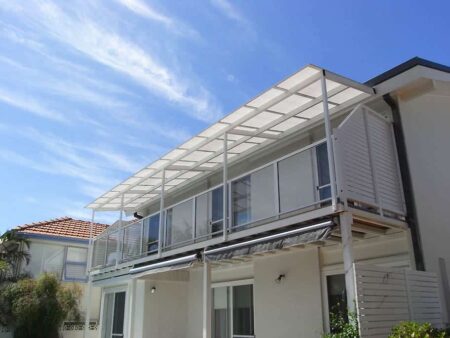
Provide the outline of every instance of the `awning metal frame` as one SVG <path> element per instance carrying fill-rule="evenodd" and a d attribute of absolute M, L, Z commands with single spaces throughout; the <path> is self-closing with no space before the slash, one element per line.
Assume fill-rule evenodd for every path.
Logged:
<path fill-rule="evenodd" d="M 291 118 L 311 122 L 325 118 L 327 141 L 332 156 L 330 121 L 330 114 L 370 97 L 375 91 L 371 88 L 315 66 L 309 65 L 294 74 L 250 101 L 199 134 L 143 169 L 148 172 L 142 176 L 139 172 L 135 175 L 101 196 L 87 207 L 98 211 L 121 210 L 134 211 L 162 197 L 161 190 L 169 191 L 173 188 L 180 189 L 191 182 L 222 168 L 225 172 L 228 165 L 252 152 L 289 135 L 294 131 L 305 128 L 309 123 L 300 123 L 283 131 L 270 130 Z M 289 106 L 289 112 L 276 112 L 272 108 L 293 96 L 302 97 L 310 101 L 293 107 Z M 277 118 L 261 126 L 249 126 L 244 124 L 264 112 L 274 115 L 279 114 Z M 353 93 L 350 98 L 329 110 L 329 104 L 337 104 L 330 97 L 349 91 Z M 322 103 L 324 111 L 310 118 L 296 116 Z M 320 83 L 321 93 L 316 97 L 298 92 Z M 241 152 L 234 149 L 242 144 L 250 144 L 253 137 L 265 140 Z M 201 149 L 214 141 L 222 141 L 224 146 L 216 150 L 207 150 Z M 202 152 L 208 155 L 198 160 L 188 161 L 184 159 L 195 152 Z M 260 105 L 255 102 L 274 92 L 279 93 Z M 243 109 L 254 109 L 241 116 L 233 121 L 234 115 Z M 150 188 L 132 189 L 142 187 L 142 183 L 148 179 L 160 181 L 143 186 Z M 133 196 L 125 199 L 123 206 L 115 201 L 128 194 Z M 289 87 L 289 83 L 301 77 L 301 82 Z M 226 154 L 219 162 L 210 160 Z M 327 90 L 327 81 L 335 87 Z M 189 165 L 177 165 L 178 160 Z M 162 176 L 164 170 L 166 174 L 164 182 Z M 336 190 L 332 199 L 336 202 Z M 335 170 L 329 170 L 333 177 Z M 187 145 L 194 142 L 193 146 Z M 174 171 L 173 175 L 167 174 Z M 171 182 L 179 182 L 172 185 Z"/>

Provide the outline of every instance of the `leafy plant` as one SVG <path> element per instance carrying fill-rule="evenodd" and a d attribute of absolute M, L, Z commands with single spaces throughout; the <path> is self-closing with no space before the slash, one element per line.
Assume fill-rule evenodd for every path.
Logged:
<path fill-rule="evenodd" d="M 339 309 L 333 309 L 330 313 L 330 329 L 331 333 L 324 335 L 324 338 L 359 338 L 359 332 L 357 318 L 356 313 L 352 312 L 343 311 Z"/>
<path fill-rule="evenodd" d="M 20 273 L 21 263 L 25 261 L 28 265 L 30 258 L 30 256 L 27 249 L 29 249 L 29 241 L 25 238 L 19 235 L 16 230 L 9 230 L 0 236 L 0 282 L 15 281 L 26 276 Z"/>
<path fill-rule="evenodd" d="M 416 322 L 409 321 L 405 322 L 402 322 L 393 328 L 388 338 L 444 338 L 449 336 L 445 331 L 437 329 L 432 327 L 430 323 L 426 323 L 422 324 Z"/>
<path fill-rule="evenodd" d="M 81 294 L 81 289 L 77 286 L 63 286 L 55 275 L 43 274 L 38 280 L 28 279 L 19 280 L 18 282 L 5 285 L 0 291 L 0 324 L 10 327 L 14 330 L 14 338 L 26 338 L 30 337 L 41 338 L 59 338 L 59 330 L 64 320 L 80 320 L 80 315 L 78 310 L 79 301 Z"/>

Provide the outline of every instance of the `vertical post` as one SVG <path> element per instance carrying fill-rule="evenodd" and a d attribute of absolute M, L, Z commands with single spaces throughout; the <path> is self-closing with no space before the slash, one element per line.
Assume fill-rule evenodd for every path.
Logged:
<path fill-rule="evenodd" d="M 347 307 L 350 312 L 355 312 L 356 288 L 354 268 L 353 246 L 352 243 L 352 233 L 351 229 L 353 220 L 350 212 L 344 212 L 339 215 L 343 249 L 343 257 L 345 278 L 345 282 L 347 298 Z"/>
<path fill-rule="evenodd" d="M 228 145 L 227 138 L 228 140 L 227 133 L 224 133 L 223 156 L 223 240 L 226 241 L 228 236 L 228 223 L 227 200 L 227 193 L 228 187 L 227 183 L 228 179 L 228 170 L 227 165 L 228 167 L 227 149 Z"/>
<path fill-rule="evenodd" d="M 333 210 L 336 210 L 337 204 L 336 179 L 335 173 L 334 152 L 332 138 L 332 134 L 330 118 L 329 110 L 328 105 L 328 97 L 326 83 L 325 72 L 324 70 L 321 77 L 322 99 L 324 113 L 325 129 L 327 148 L 327 153 L 329 169 L 331 192 L 332 204 Z"/>
<path fill-rule="evenodd" d="M 92 210 L 92 215 L 90 225 L 89 238 L 88 257 L 87 266 L 88 282 L 87 293 L 85 299 L 85 322 L 83 334 L 83 338 L 87 338 L 88 334 L 90 319 L 90 302 L 92 291 L 92 279 L 90 274 L 92 265 L 93 253 L 93 231 L 95 215 L 95 210 Z"/>
<path fill-rule="evenodd" d="M 203 270 L 203 323 L 202 338 L 211 338 L 211 269 L 210 264 L 204 255 Z"/>
<path fill-rule="evenodd" d="M 159 224 L 159 228 L 158 249 L 158 257 L 161 257 L 162 253 L 163 238 L 164 230 L 163 232 L 164 222 L 164 217 L 163 213 L 164 209 L 164 203 L 165 175 L 165 169 L 162 169 L 162 179 L 160 197 L 160 207 Z"/>
<path fill-rule="evenodd" d="M 132 278 L 128 286 L 129 301 L 128 302 L 128 313 L 126 316 L 127 324 L 128 322 L 127 329 L 127 335 L 124 337 L 131 338 L 134 336 L 134 325 L 133 327 L 134 321 L 136 302 L 136 294 L 137 282 L 137 278 Z"/>
<path fill-rule="evenodd" d="M 120 213 L 119 218 L 119 227 L 117 231 L 117 236 L 116 255 L 116 269 L 119 262 L 119 257 L 122 257 L 122 251 L 123 235 L 122 231 L 123 225 L 123 219 L 124 199 L 124 194 L 122 194 L 121 197 Z"/>

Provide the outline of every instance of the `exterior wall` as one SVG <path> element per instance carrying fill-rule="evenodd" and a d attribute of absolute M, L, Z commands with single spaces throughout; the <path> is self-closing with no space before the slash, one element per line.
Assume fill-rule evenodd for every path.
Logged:
<path fill-rule="evenodd" d="M 450 134 L 448 129 L 450 125 L 450 82 L 435 82 L 432 90 L 413 97 L 399 99 L 399 104 L 413 188 L 425 265 L 425 270 L 439 273 L 445 284 L 445 278 L 450 278 L 450 252 L 449 248 L 450 230 L 450 222 L 448 217 L 450 182 L 449 176 L 450 168 Z M 450 306 L 450 300 L 447 295 L 449 286 L 447 282 L 446 289 L 442 288 L 441 292 L 443 303 L 447 303 L 447 321 L 449 320 Z M 447 277 L 439 264 L 439 258 L 442 258 L 447 272 Z"/>
<path fill-rule="evenodd" d="M 298 250 L 284 251 L 275 254 L 257 257 L 251 262 L 212 268 L 212 284 L 241 280 L 253 280 L 254 292 L 254 305 L 255 337 L 262 338 L 320 337 L 327 325 L 326 285 L 324 289 L 324 276 L 328 273 L 342 273 L 342 249 L 340 245 L 323 247 L 311 247 Z M 132 316 L 132 338 L 199 338 L 202 333 L 202 306 L 203 270 L 201 266 L 192 269 L 185 275 L 174 274 L 170 276 L 165 273 L 147 276 L 149 279 L 138 280 Z M 387 236 L 355 242 L 354 253 L 357 261 L 390 266 L 410 267 L 410 257 L 408 237 L 406 233 L 402 232 Z M 274 280 L 282 273 L 287 277 L 278 283 Z M 151 293 L 151 287 L 156 287 L 156 293 Z"/>
<path fill-rule="evenodd" d="M 255 336 L 259 338 L 270 338 L 275 337 L 279 338 L 302 337 L 320 337 L 323 331 L 321 297 L 319 259 L 317 247 L 293 253 L 289 253 L 256 260 L 255 265 L 254 303 L 255 309 Z M 278 284 L 274 280 L 282 273 L 287 277 Z"/>

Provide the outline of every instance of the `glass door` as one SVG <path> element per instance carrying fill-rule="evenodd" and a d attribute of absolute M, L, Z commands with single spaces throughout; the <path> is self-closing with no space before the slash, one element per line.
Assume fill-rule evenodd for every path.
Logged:
<path fill-rule="evenodd" d="M 126 295 L 125 291 L 121 292 L 116 292 L 106 293 L 104 297 L 103 320 L 102 334 L 102 338 L 107 338 L 124 337 L 124 325 L 125 303 Z"/>
<path fill-rule="evenodd" d="M 213 323 L 212 328 L 213 338 L 250 338 L 254 337 L 254 320 L 253 297 L 253 285 L 243 285 L 219 287 L 213 289 Z"/>

